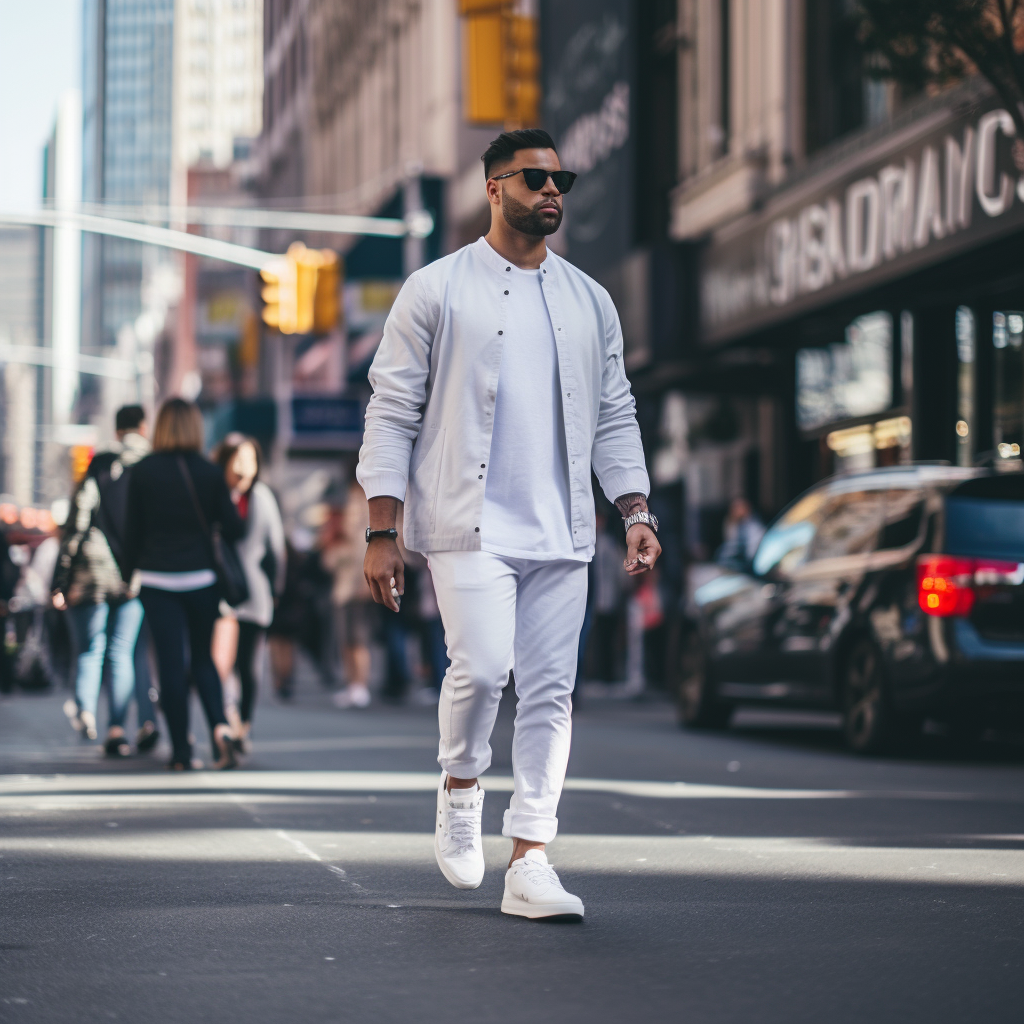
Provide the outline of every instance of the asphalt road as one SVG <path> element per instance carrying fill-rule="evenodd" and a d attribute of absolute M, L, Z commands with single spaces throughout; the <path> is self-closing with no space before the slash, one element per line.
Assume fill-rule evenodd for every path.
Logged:
<path fill-rule="evenodd" d="M 484 806 L 488 878 L 474 893 L 450 888 L 432 861 L 436 717 L 427 707 L 339 713 L 312 687 L 285 709 L 265 698 L 257 710 L 258 742 L 244 772 L 170 775 L 159 758 L 110 763 L 74 741 L 54 696 L 0 698 L 0 1000 L 0 1022 L 43 1022 L 509 1022 L 685 1021 L 690 1022 L 1021 1022 L 1024 1010 L 1024 759 L 1011 747 L 977 760 L 955 759 L 938 744 L 897 760 L 863 760 L 844 753 L 836 733 L 810 718 L 781 729 L 754 716 L 724 736 L 681 733 L 664 703 L 590 702 L 579 711 L 559 837 L 548 851 L 568 888 L 583 897 L 588 915 L 582 925 L 544 924 L 505 917 L 498 910 L 509 846 L 499 829 L 510 786 L 511 707 L 502 709 Z"/>

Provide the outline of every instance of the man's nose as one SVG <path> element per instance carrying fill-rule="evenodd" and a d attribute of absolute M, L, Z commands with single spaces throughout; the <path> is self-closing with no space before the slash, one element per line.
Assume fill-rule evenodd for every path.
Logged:
<path fill-rule="evenodd" d="M 542 195 L 549 196 L 557 196 L 561 194 L 555 185 L 549 173 L 541 192 Z"/>

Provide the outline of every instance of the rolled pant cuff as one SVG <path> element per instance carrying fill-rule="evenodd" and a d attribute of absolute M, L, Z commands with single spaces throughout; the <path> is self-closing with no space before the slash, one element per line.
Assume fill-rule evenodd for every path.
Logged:
<path fill-rule="evenodd" d="M 533 842 L 546 843 L 553 841 L 557 833 L 558 819 L 552 816 L 546 816 L 524 812 L 514 812 L 510 809 L 506 809 L 504 813 L 502 833 L 504 837 L 521 839 Z"/>
<path fill-rule="evenodd" d="M 448 775 L 461 780 L 466 780 L 478 778 L 484 774 L 490 766 L 490 762 L 476 761 L 458 761 L 446 759 L 439 756 L 437 761 L 441 767 Z"/>

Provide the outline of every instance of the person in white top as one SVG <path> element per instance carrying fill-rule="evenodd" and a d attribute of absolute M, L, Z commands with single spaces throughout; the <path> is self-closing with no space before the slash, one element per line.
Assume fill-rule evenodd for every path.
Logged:
<path fill-rule="evenodd" d="M 610 296 L 597 283 L 547 249 L 545 240 L 562 222 L 562 200 L 577 176 L 562 169 L 552 139 L 542 130 L 503 132 L 482 156 L 492 224 L 486 237 L 410 276 L 394 305 L 368 377 L 373 387 L 357 475 L 368 497 L 370 522 L 363 570 L 375 600 L 396 612 L 404 589 L 404 565 L 395 539 L 398 504 L 405 501 L 405 545 L 427 555 L 451 658 L 439 702 L 440 734 L 435 853 L 441 872 L 458 888 L 476 888 L 483 880 L 480 777 L 491 764 L 489 740 L 503 688 L 513 667 L 518 700 L 513 751 L 514 790 L 502 832 L 514 841 L 501 910 L 530 918 L 584 917 L 583 902 L 564 890 L 544 851 L 557 832 L 557 808 L 568 760 L 577 644 L 586 604 L 587 570 L 595 539 L 591 468 L 626 520 L 627 572 L 647 572 L 660 556 L 656 521 L 647 510 L 648 481 L 633 400 L 622 367 L 622 333 Z"/>
<path fill-rule="evenodd" d="M 234 609 L 222 600 L 213 636 L 213 656 L 225 692 L 225 708 L 238 752 L 247 753 L 257 689 L 258 667 L 267 630 L 273 618 L 276 598 L 283 591 L 286 568 L 286 554 L 284 530 L 276 499 L 270 487 L 259 478 L 264 460 L 257 439 L 232 431 L 217 446 L 211 458 L 224 471 L 226 483 L 237 499 L 236 507 L 245 523 L 245 533 L 235 546 L 248 587 L 249 597 Z"/>

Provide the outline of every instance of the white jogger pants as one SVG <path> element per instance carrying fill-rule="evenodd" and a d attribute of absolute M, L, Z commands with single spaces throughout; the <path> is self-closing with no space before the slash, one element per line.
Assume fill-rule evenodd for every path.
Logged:
<path fill-rule="evenodd" d="M 503 688 L 513 667 L 518 700 L 513 747 L 514 794 L 504 816 L 503 835 L 546 843 L 554 839 L 557 831 L 557 807 L 567 766 L 571 735 L 571 697 L 576 671 L 578 640 L 584 616 L 587 593 L 587 564 L 578 560 L 536 561 L 510 558 L 483 551 L 431 552 L 429 564 L 444 626 L 451 665 L 443 682 L 439 708 L 440 741 L 438 761 L 443 769 L 456 778 L 476 778 L 491 766 L 490 738 Z"/>

